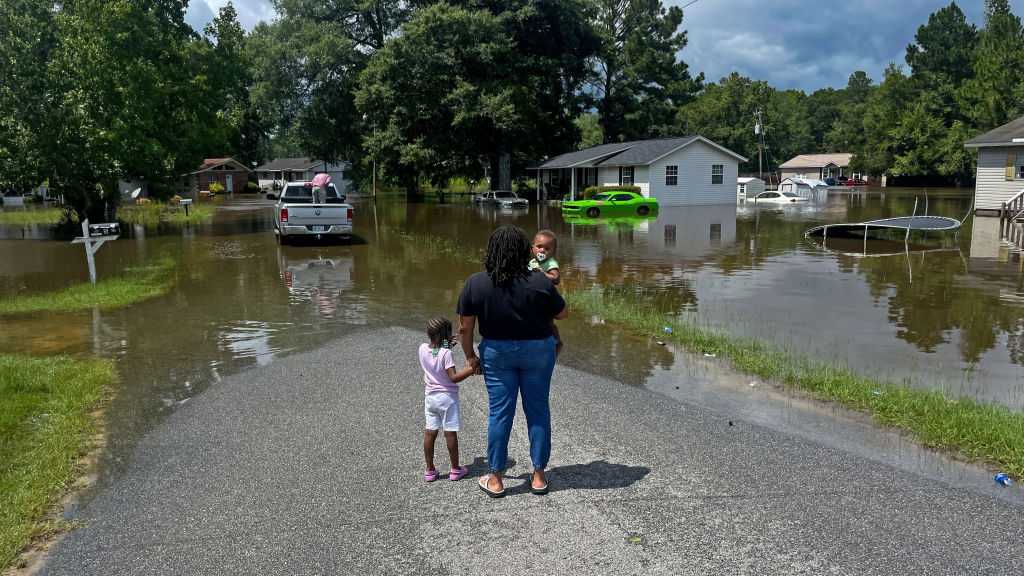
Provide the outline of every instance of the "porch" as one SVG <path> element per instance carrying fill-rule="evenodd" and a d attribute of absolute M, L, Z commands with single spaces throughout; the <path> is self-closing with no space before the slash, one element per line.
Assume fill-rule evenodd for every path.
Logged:
<path fill-rule="evenodd" d="M 585 188 L 598 185 L 599 181 L 599 167 L 554 168 L 548 169 L 533 167 L 537 172 L 536 184 L 537 188 L 537 199 L 542 200 L 574 200 L 582 196 L 582 192 Z"/>

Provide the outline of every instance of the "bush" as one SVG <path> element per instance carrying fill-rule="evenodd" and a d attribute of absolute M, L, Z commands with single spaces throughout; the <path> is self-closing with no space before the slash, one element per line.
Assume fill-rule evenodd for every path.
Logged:
<path fill-rule="evenodd" d="M 585 188 L 583 192 L 583 199 L 591 199 L 595 194 L 610 192 L 633 192 L 638 194 L 642 194 L 641 188 L 637 186 L 627 185 L 611 185 L 607 186 L 593 186 Z"/>
<path fill-rule="evenodd" d="M 246 193 L 258 193 L 260 190 L 259 186 L 256 182 L 248 181 L 246 185 Z"/>
<path fill-rule="evenodd" d="M 216 195 L 223 194 L 225 190 L 225 186 L 217 182 L 215 182 L 210 184 L 208 189 L 211 194 Z"/>

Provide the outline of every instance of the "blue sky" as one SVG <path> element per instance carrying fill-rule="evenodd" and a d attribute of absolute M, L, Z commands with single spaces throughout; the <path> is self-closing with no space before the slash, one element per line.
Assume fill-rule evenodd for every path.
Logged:
<path fill-rule="evenodd" d="M 703 71 L 708 80 L 716 80 L 734 71 L 753 78 L 767 80 L 775 87 L 811 90 L 827 86 L 843 87 L 853 70 L 863 69 L 877 82 L 889 62 L 903 63 L 906 45 L 912 41 L 918 26 L 926 22 L 929 14 L 946 5 L 949 1 L 927 0 L 700 0 L 685 10 L 684 27 L 689 31 L 689 45 L 681 54 L 694 73 Z M 261 20 L 270 20 L 275 16 L 270 0 L 234 0 L 242 23 L 248 29 Z M 200 29 L 227 0 L 191 0 L 187 20 Z M 981 25 L 984 0 L 963 0 L 958 3 L 972 21 Z M 1024 0 L 1010 0 L 1017 15 L 1024 15 Z M 667 0 L 667 5 L 685 5 L 689 0 Z"/>

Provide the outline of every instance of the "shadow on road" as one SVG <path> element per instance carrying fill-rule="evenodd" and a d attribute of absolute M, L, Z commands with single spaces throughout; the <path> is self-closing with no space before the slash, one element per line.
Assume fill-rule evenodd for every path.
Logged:
<path fill-rule="evenodd" d="M 644 478 L 651 471 L 648 467 L 610 463 L 604 460 L 598 460 L 585 464 L 576 464 L 556 467 L 549 469 L 547 474 L 550 484 L 550 491 L 555 492 L 565 490 L 594 490 L 617 489 L 625 488 Z M 530 473 L 518 475 L 515 479 L 524 481 L 522 485 L 508 490 L 510 494 L 529 492 L 530 488 Z"/>

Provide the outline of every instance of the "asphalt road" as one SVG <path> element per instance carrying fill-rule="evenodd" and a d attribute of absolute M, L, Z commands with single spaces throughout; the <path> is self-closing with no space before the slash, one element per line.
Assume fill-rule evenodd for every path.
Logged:
<path fill-rule="evenodd" d="M 95 497 L 77 518 L 85 524 L 58 543 L 41 572 L 49 575 L 254 574 L 528 574 L 1024 574 L 1024 507 L 918 476 L 803 439 L 740 421 L 640 389 L 558 366 L 553 383 L 554 445 L 549 496 L 537 497 L 527 492 L 528 450 L 521 414 L 511 442 L 510 496 L 491 501 L 477 489 L 474 478 L 485 471 L 486 392 L 479 377 L 462 385 L 462 455 L 472 466 L 471 478 L 427 484 L 422 481 L 422 388 L 415 352 L 421 336 L 401 328 L 364 332 L 226 379 L 187 403 L 141 441 L 126 474 Z M 438 469 L 447 471 L 445 452 L 439 440 Z"/>

